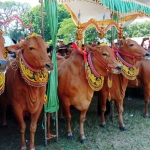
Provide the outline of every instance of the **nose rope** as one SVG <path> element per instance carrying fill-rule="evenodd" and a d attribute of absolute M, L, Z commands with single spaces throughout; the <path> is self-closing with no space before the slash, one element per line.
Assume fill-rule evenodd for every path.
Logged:
<path fill-rule="evenodd" d="M 104 62 L 93 53 L 91 54 L 102 64 L 108 69 L 109 68 L 116 68 L 110 65 L 107 65 L 109 64 Z"/>
<path fill-rule="evenodd" d="M 118 52 L 116 54 L 118 58 L 122 63 L 131 68 L 135 65 L 133 65 L 127 62 L 122 58 Z"/>

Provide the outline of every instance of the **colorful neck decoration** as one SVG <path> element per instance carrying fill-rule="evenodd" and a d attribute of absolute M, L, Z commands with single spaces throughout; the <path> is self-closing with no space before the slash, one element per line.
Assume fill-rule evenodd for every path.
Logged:
<path fill-rule="evenodd" d="M 95 91 L 99 91 L 103 86 L 104 81 L 104 77 L 103 76 L 99 76 L 95 75 L 95 72 L 94 74 L 90 66 L 90 64 L 87 60 L 86 67 L 86 73 L 88 82 L 90 87 Z"/>
<path fill-rule="evenodd" d="M 103 86 L 104 81 L 104 77 L 99 74 L 94 67 L 92 61 L 91 57 L 91 53 L 92 52 L 88 53 L 88 58 L 85 65 L 86 65 L 85 69 L 86 67 L 86 76 L 88 77 L 86 77 L 88 81 L 90 87 L 95 91 L 99 91 Z"/>
<path fill-rule="evenodd" d="M 84 59 L 85 66 L 85 70 L 86 78 L 88 81 L 89 86 L 95 91 L 98 91 L 103 87 L 104 77 L 99 74 L 94 67 L 92 62 L 91 55 L 93 55 L 93 58 L 94 56 L 97 60 L 98 61 L 104 65 L 104 66 L 108 67 L 107 64 L 106 64 L 92 53 L 93 52 L 87 52 L 80 50 L 76 44 L 76 43 L 73 42 L 72 44 L 73 44 L 75 50 L 79 53 L 83 55 Z"/>
<path fill-rule="evenodd" d="M 36 70 L 29 65 L 25 60 L 22 53 L 22 50 L 21 50 L 18 52 L 19 56 L 19 65 L 21 74 L 24 79 L 29 85 L 37 87 L 46 86 L 46 85 L 48 81 L 48 71 Z"/>
<path fill-rule="evenodd" d="M 134 65 L 130 64 L 123 59 L 120 55 L 119 52 L 121 51 L 117 51 L 116 56 L 117 54 L 117 60 L 123 67 L 122 72 L 121 72 L 127 79 L 131 80 L 135 80 L 137 75 L 138 75 L 139 72 L 139 68 L 136 68 Z M 120 53 L 123 54 L 125 53 Z"/>
<path fill-rule="evenodd" d="M 5 84 L 5 73 L 4 72 L 0 72 L 0 95 L 4 92 Z"/>

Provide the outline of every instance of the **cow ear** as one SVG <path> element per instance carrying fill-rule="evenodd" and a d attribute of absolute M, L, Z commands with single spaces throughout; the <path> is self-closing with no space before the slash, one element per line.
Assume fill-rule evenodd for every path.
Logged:
<path fill-rule="evenodd" d="M 22 48 L 22 43 L 17 43 L 19 44 L 10 45 L 12 46 L 5 47 L 8 52 L 16 52 L 18 50 Z"/>

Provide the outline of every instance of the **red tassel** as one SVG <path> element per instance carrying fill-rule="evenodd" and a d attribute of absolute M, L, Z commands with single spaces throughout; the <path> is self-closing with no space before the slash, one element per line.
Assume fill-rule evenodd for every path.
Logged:
<path fill-rule="evenodd" d="M 80 50 L 80 49 L 75 42 L 72 42 L 72 44 L 75 50 L 78 50 L 76 51 Z"/>

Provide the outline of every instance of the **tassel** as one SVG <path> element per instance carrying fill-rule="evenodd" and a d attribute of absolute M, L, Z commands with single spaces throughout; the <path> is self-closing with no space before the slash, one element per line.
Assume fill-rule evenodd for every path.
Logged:
<path fill-rule="evenodd" d="M 136 77 L 136 86 L 138 86 L 138 81 Z"/>
<path fill-rule="evenodd" d="M 111 99 L 111 93 L 109 91 L 108 98 L 109 102 Z"/>
<path fill-rule="evenodd" d="M 112 79 L 109 79 L 109 75 L 108 78 L 107 83 L 109 92 L 108 97 L 109 102 L 111 100 L 111 96 L 110 89 L 112 86 Z"/>
<path fill-rule="evenodd" d="M 113 80 L 109 79 L 109 76 L 107 82 L 109 88 L 113 87 L 112 86 L 112 81 Z"/>

